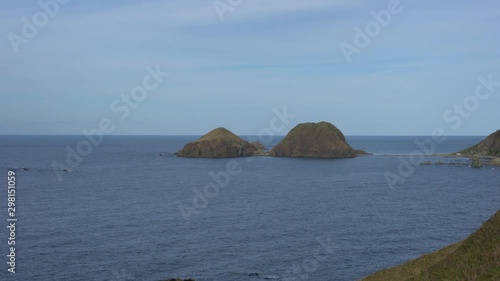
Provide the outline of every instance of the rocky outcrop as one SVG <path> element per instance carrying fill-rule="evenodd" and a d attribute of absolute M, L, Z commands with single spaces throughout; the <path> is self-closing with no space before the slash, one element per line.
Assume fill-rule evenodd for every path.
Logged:
<path fill-rule="evenodd" d="M 258 142 L 250 142 L 251 145 L 258 149 L 263 151 L 266 150 L 266 147 L 262 144 Z"/>
<path fill-rule="evenodd" d="M 300 157 L 323 158 L 351 158 L 355 156 L 355 152 L 351 146 L 346 141 L 344 136 L 340 130 L 333 125 L 327 122 L 321 122 L 317 123 L 303 123 L 298 125 L 289 132 L 282 141 L 273 148 L 269 153 L 270 156 L 279 157 Z"/>
<path fill-rule="evenodd" d="M 256 152 L 260 150 L 259 144 L 252 144 L 244 140 L 227 129 L 221 127 L 211 131 L 196 141 L 188 143 L 181 150 L 176 153 L 176 156 L 180 157 L 197 158 L 224 158 L 243 157 L 255 155 Z"/>
<path fill-rule="evenodd" d="M 479 143 L 475 145 L 460 152 L 458 152 L 465 156 L 479 156 L 500 157 L 500 129 Z"/>
<path fill-rule="evenodd" d="M 471 163 L 471 167 L 474 168 L 479 168 L 483 167 L 482 162 L 481 164 L 481 159 L 477 156 L 476 156 L 472 158 Z"/>
<path fill-rule="evenodd" d="M 355 157 L 356 156 L 371 156 L 374 154 L 370 153 L 369 153 L 363 150 L 354 150 Z"/>

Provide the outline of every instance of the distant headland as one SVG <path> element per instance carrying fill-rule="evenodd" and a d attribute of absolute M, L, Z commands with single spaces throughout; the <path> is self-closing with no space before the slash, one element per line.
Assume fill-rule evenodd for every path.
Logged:
<path fill-rule="evenodd" d="M 485 161 L 484 165 L 500 166 L 500 130 L 498 130 L 491 134 L 483 140 L 477 144 L 463 150 L 454 153 L 441 155 L 436 156 L 455 157 L 465 157 L 472 158 L 472 167 L 478 167 L 482 166 L 480 160 L 482 157 Z"/>
<path fill-rule="evenodd" d="M 469 156 L 492 157 L 500 157 L 500 130 L 498 130 L 491 134 L 481 142 L 460 152 L 459 153 L 465 156 Z"/>

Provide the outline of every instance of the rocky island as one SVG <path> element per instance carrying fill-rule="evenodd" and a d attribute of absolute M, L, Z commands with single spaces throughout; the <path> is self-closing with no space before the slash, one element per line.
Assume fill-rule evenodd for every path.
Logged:
<path fill-rule="evenodd" d="M 290 131 L 281 142 L 274 147 L 269 153 L 270 156 L 277 157 L 299 157 L 322 158 L 351 158 L 357 155 L 368 155 L 365 151 L 355 150 L 347 143 L 344 135 L 340 130 L 330 123 L 324 121 L 317 123 L 303 123 L 299 124 Z"/>
<path fill-rule="evenodd" d="M 180 151 L 174 154 L 179 157 L 198 158 L 223 158 L 246 157 L 255 155 L 261 152 L 263 146 L 259 143 L 250 143 L 241 138 L 225 128 L 220 127 L 213 130 L 203 136 L 194 142 L 187 143 Z"/>

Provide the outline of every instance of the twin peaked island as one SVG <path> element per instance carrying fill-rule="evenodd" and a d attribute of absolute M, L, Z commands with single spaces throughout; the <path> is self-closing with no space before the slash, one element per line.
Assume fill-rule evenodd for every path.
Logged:
<path fill-rule="evenodd" d="M 244 157 L 259 155 L 266 155 L 276 157 L 297 157 L 320 158 L 350 158 L 360 155 L 369 155 L 365 152 L 360 150 L 354 150 L 346 141 L 344 136 L 340 130 L 333 125 L 327 122 L 320 122 L 318 123 L 303 123 L 298 125 L 289 132 L 281 142 L 268 152 L 265 152 L 262 144 L 255 142 L 250 143 L 241 138 L 225 128 L 217 128 L 206 134 L 196 141 L 186 144 L 183 149 L 177 152 L 176 156 L 180 157 L 199 158 L 221 158 Z"/>

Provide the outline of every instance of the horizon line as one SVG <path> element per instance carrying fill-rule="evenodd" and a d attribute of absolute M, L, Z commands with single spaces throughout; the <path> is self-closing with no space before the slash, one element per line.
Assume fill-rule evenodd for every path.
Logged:
<path fill-rule="evenodd" d="M 396 137 L 432 137 L 432 135 L 411 135 L 413 134 L 403 135 L 392 134 L 382 135 L 383 134 L 377 135 L 351 134 L 344 134 L 344 136 L 348 137 L 391 137 L 389 136 Z M 104 136 L 202 136 L 206 134 L 104 134 Z M 0 134 L 0 136 L 85 136 L 82 134 Z M 483 137 L 489 135 L 476 135 L 470 134 L 472 135 L 444 135 L 451 138 L 455 136 L 460 137 Z M 236 134 L 242 136 L 258 136 L 258 134 Z M 285 135 L 272 135 L 275 136 L 287 136 Z"/>

